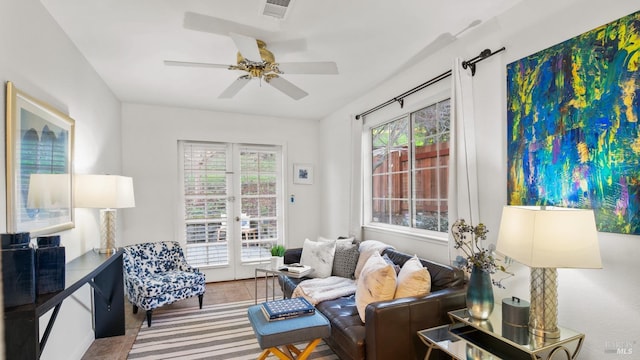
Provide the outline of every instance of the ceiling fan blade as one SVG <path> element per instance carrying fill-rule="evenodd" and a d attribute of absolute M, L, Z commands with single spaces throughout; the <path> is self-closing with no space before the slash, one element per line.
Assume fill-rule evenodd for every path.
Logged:
<path fill-rule="evenodd" d="M 292 62 L 290 63 L 278 63 L 278 68 L 282 73 L 287 74 L 338 74 L 338 70 L 336 62 Z"/>
<path fill-rule="evenodd" d="M 184 28 L 197 31 L 205 32 L 222 35 L 227 35 L 230 33 L 237 33 L 255 37 L 259 37 L 268 39 L 275 33 L 250 26 L 198 13 L 190 12 L 185 12 L 183 23 Z"/>
<path fill-rule="evenodd" d="M 295 100 L 298 100 L 308 95 L 306 92 L 290 82 L 281 77 L 275 77 L 267 80 L 268 83 L 275 88 Z"/>
<path fill-rule="evenodd" d="M 231 69 L 232 67 L 231 65 L 217 64 L 208 63 L 192 62 L 174 61 L 168 60 L 164 60 L 164 64 L 168 66 L 172 66 L 193 67 L 199 67 L 216 68 L 220 68 Z"/>
<path fill-rule="evenodd" d="M 251 79 L 250 75 L 245 75 L 238 78 L 217 97 L 223 99 L 227 99 L 231 98 L 237 94 Z"/>
<path fill-rule="evenodd" d="M 269 41 L 268 48 L 275 53 L 285 53 L 300 52 L 304 51 L 308 48 L 306 39 L 302 38 L 293 39 L 274 41 Z M 264 40 L 265 37 L 261 35 L 259 37 Z"/>
<path fill-rule="evenodd" d="M 229 35 L 233 40 L 238 50 L 243 57 L 248 60 L 254 62 L 261 62 L 262 60 L 256 39 L 251 37 L 235 33 L 230 33 Z"/>

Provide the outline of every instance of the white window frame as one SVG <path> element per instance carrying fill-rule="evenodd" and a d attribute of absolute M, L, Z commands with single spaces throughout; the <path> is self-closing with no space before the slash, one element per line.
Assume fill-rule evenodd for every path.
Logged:
<path fill-rule="evenodd" d="M 362 213 L 363 227 L 367 228 L 378 229 L 400 234 L 404 234 L 418 238 L 448 242 L 448 232 L 442 232 L 405 226 L 374 222 L 372 218 L 372 169 L 371 158 L 372 154 L 371 150 L 372 146 L 371 130 L 387 123 L 406 117 L 410 118 L 412 113 L 440 102 L 451 98 L 451 93 L 448 91 L 442 91 L 432 96 L 408 106 L 392 115 L 388 113 L 374 116 L 368 115 L 362 128 L 362 158 L 361 160 L 363 172 L 362 189 Z"/>

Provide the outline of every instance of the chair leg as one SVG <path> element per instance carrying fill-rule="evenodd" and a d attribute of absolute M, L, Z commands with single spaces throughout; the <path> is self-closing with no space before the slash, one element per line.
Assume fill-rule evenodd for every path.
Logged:
<path fill-rule="evenodd" d="M 146 313 L 146 315 L 148 327 L 150 327 L 151 323 L 152 314 L 152 310 L 147 310 Z"/>
<path fill-rule="evenodd" d="M 202 309 L 203 303 L 203 294 L 201 294 L 198 296 L 199 304 L 199 308 Z"/>
<path fill-rule="evenodd" d="M 138 306 L 137 305 L 133 305 L 133 314 L 137 314 L 138 310 Z"/>

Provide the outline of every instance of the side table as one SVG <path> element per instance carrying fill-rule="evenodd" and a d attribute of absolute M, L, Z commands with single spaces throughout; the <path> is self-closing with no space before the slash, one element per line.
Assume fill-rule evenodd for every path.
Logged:
<path fill-rule="evenodd" d="M 502 331 L 502 323 L 501 308 L 498 304 L 488 320 L 480 321 L 471 318 L 466 309 L 455 310 L 448 313 L 453 324 L 418 331 L 418 337 L 429 347 L 424 360 L 428 359 L 433 349 L 440 349 L 455 359 L 463 360 L 468 358 L 508 360 L 525 359 L 535 360 L 540 359 L 556 359 L 563 354 L 567 360 L 576 360 L 583 343 L 585 335 L 570 329 L 560 327 L 561 334 L 559 339 L 545 339 L 532 335 L 527 336 L 523 339 L 519 338 L 512 338 Z"/>
<path fill-rule="evenodd" d="M 300 278 L 306 276 L 314 270 L 311 268 L 306 271 L 301 273 L 297 273 L 286 271 L 286 267 L 279 269 L 270 267 L 268 264 L 267 266 L 263 267 L 256 268 L 254 272 L 254 292 L 255 304 L 257 304 L 258 300 L 257 294 L 258 290 L 258 278 L 263 276 L 258 276 L 259 272 L 264 274 L 265 284 L 265 301 L 269 300 L 268 292 L 269 294 L 268 277 L 271 276 L 272 283 L 271 285 L 272 293 L 271 299 L 275 301 L 275 280 L 278 275 L 285 275 L 294 278 Z"/>

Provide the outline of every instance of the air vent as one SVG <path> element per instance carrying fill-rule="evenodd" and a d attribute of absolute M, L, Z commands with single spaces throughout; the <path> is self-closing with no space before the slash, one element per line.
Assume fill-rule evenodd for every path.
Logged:
<path fill-rule="evenodd" d="M 290 6 L 291 0 L 266 0 L 265 5 L 263 11 L 263 15 L 274 17 L 278 19 L 284 19 Z"/>

